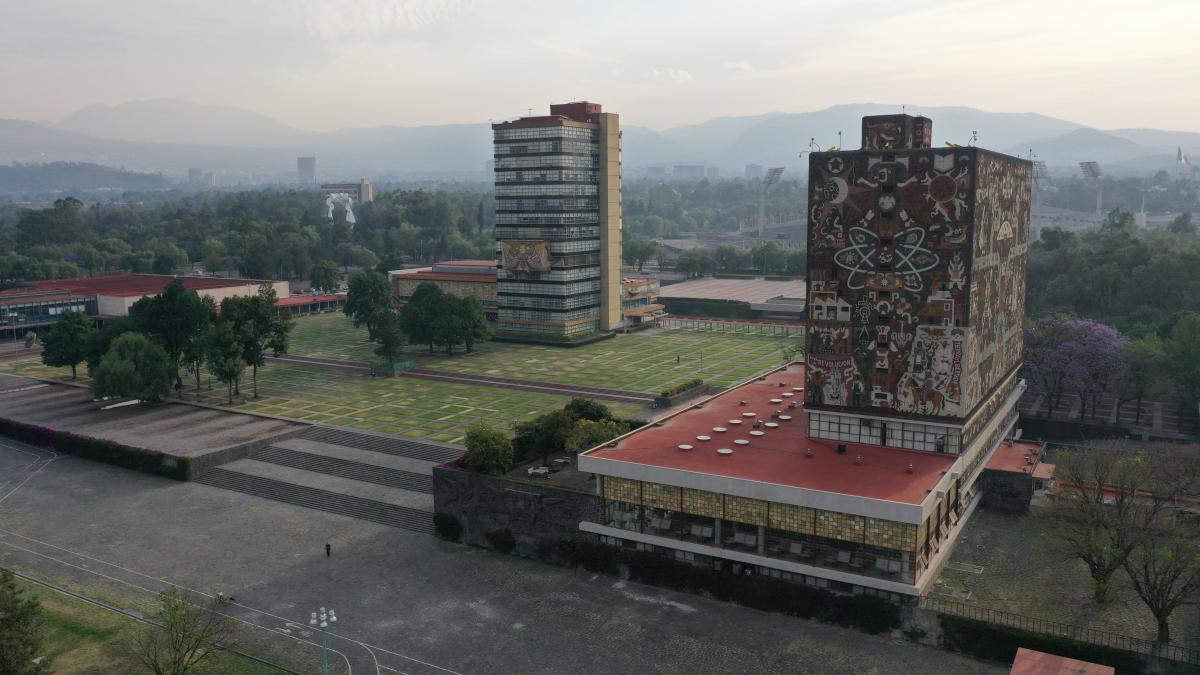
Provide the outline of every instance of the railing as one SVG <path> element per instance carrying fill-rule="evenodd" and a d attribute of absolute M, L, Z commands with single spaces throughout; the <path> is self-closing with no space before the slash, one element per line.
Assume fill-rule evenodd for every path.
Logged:
<path fill-rule="evenodd" d="M 1150 640 L 1129 637 L 1102 630 L 1072 625 L 1045 619 L 1024 616 L 998 610 L 966 604 L 958 601 L 926 596 L 920 600 L 919 607 L 939 613 L 1014 628 L 1032 633 L 1069 639 L 1120 650 L 1144 656 L 1200 666 L 1200 650 L 1177 644 L 1166 644 Z"/>
<path fill-rule="evenodd" d="M 681 317 L 664 317 L 659 320 L 659 326 L 666 328 L 681 328 L 719 332 L 762 334 L 777 336 L 792 336 L 803 337 L 805 333 L 805 326 L 794 324 L 698 318 Z"/>

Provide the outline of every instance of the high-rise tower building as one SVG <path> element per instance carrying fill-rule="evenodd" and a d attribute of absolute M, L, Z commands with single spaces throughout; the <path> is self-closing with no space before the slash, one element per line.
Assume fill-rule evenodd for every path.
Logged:
<path fill-rule="evenodd" d="M 861 150 L 812 153 L 809 170 L 809 345 L 805 389 L 811 436 L 965 455 L 964 483 L 969 485 L 979 464 L 1016 425 L 1016 403 L 1023 387 L 1018 374 L 1021 363 L 1032 171 L 1031 162 L 973 147 L 930 148 L 931 120 L 920 117 L 889 115 L 863 118 Z"/>
<path fill-rule="evenodd" d="M 309 156 L 307 157 L 297 157 L 297 171 L 298 179 L 301 184 L 310 184 L 316 181 L 316 158 Z"/>
<path fill-rule="evenodd" d="M 497 332 L 505 334 L 547 339 L 576 339 L 617 328 L 620 323 L 621 185 L 620 132 L 618 114 L 602 112 L 600 104 L 585 102 L 550 105 L 550 115 L 526 117 L 493 125 L 495 168 L 496 236 L 498 244 Z"/>

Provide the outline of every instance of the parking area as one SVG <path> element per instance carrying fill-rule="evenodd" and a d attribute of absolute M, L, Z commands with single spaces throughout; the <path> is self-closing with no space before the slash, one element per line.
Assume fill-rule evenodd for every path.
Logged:
<path fill-rule="evenodd" d="M 330 641 L 334 673 L 642 673 L 809 672 L 832 673 L 1005 673 L 1008 669 L 886 637 L 875 637 L 828 626 L 447 543 L 427 536 L 192 483 L 180 483 L 67 457 L 57 459 L 0 502 L 0 563 L 126 607 L 142 607 L 165 583 L 235 596 L 235 608 L 259 652 L 305 673 L 318 670 L 320 636 L 307 628 L 308 613 L 322 606 L 335 608 L 339 619 Z M 12 451 L 0 447 L 0 461 Z"/>

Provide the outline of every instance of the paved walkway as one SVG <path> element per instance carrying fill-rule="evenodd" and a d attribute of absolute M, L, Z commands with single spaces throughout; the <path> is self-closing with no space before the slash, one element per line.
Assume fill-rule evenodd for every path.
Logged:
<path fill-rule="evenodd" d="M 555 394 L 649 405 L 655 398 L 653 394 L 635 391 L 543 382 L 438 370 L 411 368 L 403 372 L 403 376 L 408 377 L 473 385 Z"/>

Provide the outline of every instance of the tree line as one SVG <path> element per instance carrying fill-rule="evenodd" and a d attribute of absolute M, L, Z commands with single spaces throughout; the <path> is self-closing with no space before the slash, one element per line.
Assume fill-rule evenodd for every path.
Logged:
<path fill-rule="evenodd" d="M 369 339 L 376 344 L 375 354 L 391 364 L 401 353 L 407 343 L 427 345 L 431 354 L 436 346 L 443 347 L 448 355 L 460 344 L 470 353 L 476 344 L 490 338 L 491 330 L 479 301 L 472 297 L 458 297 L 444 291 L 433 282 L 421 282 L 407 301 L 401 304 L 394 294 L 386 276 L 378 271 L 358 272 L 351 277 L 343 313 L 352 319 L 355 327 L 366 327 Z"/>
<path fill-rule="evenodd" d="M 80 364 L 86 364 L 91 377 L 90 387 L 95 397 L 135 398 L 150 404 L 168 398 L 172 386 L 182 396 L 184 374 L 194 376 L 197 394 L 201 389 L 201 372 L 206 371 L 227 386 L 229 404 L 240 390 L 240 381 L 247 367 L 252 370 L 253 394 L 257 399 L 257 372 L 269 352 L 276 355 L 287 352 L 288 336 L 293 324 L 290 314 L 277 310 L 275 288 L 264 284 L 256 295 L 224 298 L 219 306 L 209 297 L 202 297 L 177 279 L 169 283 L 160 295 L 143 297 L 132 305 L 129 316 L 107 319 L 98 330 L 84 313 L 68 310 L 39 338 L 44 347 L 41 358 L 44 365 L 71 368 L 73 380 Z"/>

